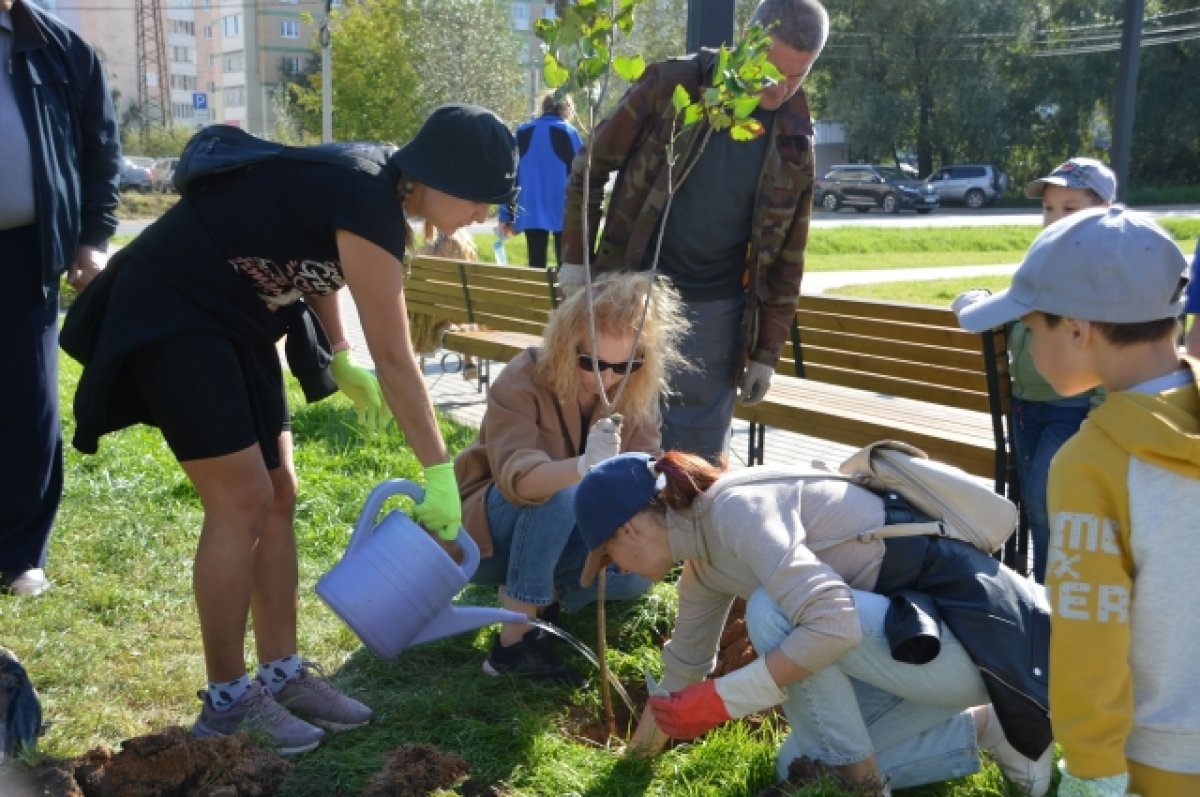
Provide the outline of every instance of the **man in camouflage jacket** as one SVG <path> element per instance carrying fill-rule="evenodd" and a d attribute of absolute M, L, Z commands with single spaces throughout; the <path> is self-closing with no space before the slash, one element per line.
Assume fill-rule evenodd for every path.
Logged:
<path fill-rule="evenodd" d="M 729 133 L 709 133 L 705 121 L 686 129 L 675 143 L 676 167 L 668 169 L 667 147 L 676 117 L 670 97 L 680 84 L 694 97 L 712 82 L 714 53 L 705 51 L 651 65 L 594 133 L 587 185 L 588 244 L 595 242 L 600 224 L 605 186 L 612 171 L 618 174 L 592 265 L 593 274 L 612 269 L 645 270 L 654 262 L 659 226 L 666 224 L 658 270 L 673 280 L 683 295 L 694 327 L 683 350 L 698 367 L 697 373 L 672 375 L 676 392 L 664 408 L 663 448 L 680 448 L 715 457 L 725 452 L 738 382 L 743 404 L 759 402 L 766 392 L 798 302 L 811 209 L 814 178 L 812 122 L 801 83 L 825 42 L 829 21 L 818 0 L 762 0 L 753 21 L 771 30 L 770 59 L 784 76 L 780 83 L 764 91 L 758 114 L 767 131 L 757 142 L 729 144 Z M 587 148 L 575 160 L 567 190 L 561 281 L 568 290 L 583 281 L 584 234 L 581 221 Z M 669 177 L 677 186 L 670 213 L 664 222 Z M 697 266 L 713 248 L 725 255 Z M 680 173 L 693 170 L 681 184 Z M 728 356 L 715 350 L 729 348 Z"/>

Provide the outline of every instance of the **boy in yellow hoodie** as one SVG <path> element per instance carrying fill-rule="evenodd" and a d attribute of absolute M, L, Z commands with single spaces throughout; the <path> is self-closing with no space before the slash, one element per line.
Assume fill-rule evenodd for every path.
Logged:
<path fill-rule="evenodd" d="M 1192 797 L 1200 792 L 1200 586 L 1200 396 L 1196 382 L 1200 361 L 1180 357 L 1176 343 L 1187 270 L 1186 259 L 1167 233 L 1142 214 L 1117 206 L 1081 211 L 1046 228 L 1033 243 L 1008 290 L 962 310 L 960 324 L 977 332 L 1020 318 L 1031 327 L 1033 363 L 1056 391 L 1067 396 L 1102 384 L 1110 393 L 1052 461 L 1048 490 L 1051 537 L 1046 581 L 1054 611 L 1051 641 L 1050 702 L 1052 726 L 1063 753 L 1060 797 Z"/>

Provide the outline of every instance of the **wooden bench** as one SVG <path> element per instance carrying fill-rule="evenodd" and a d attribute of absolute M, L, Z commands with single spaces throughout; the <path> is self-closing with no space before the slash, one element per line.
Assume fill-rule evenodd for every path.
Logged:
<path fill-rule="evenodd" d="M 838 297 L 804 295 L 794 317 L 791 340 L 785 345 L 769 392 L 761 403 L 750 406 L 736 405 L 735 417 L 750 423 L 748 465 L 763 463 L 768 426 L 856 447 L 882 439 L 899 439 L 924 449 L 930 456 L 992 482 L 997 493 L 1020 498 L 1006 433 L 1011 397 L 1005 339 L 999 330 L 979 335 L 961 330 L 950 309 Z M 446 333 L 443 344 L 447 349 L 505 363 L 530 345 L 537 345 L 548 316 L 557 303 L 553 271 L 417 257 L 410 268 L 405 294 L 410 308 L 462 323 L 481 323 L 487 329 Z M 1004 557 L 1010 564 L 1027 561 L 1027 536 L 1015 534 Z M 486 367 L 480 369 L 481 390 L 488 380 Z"/>
<path fill-rule="evenodd" d="M 410 312 L 421 312 L 462 325 L 477 324 L 481 329 L 446 332 L 442 345 L 449 350 L 478 357 L 483 365 L 479 370 L 479 389 L 483 389 L 490 381 L 489 362 L 494 361 L 506 362 L 525 348 L 540 343 L 543 329 L 558 300 L 555 272 L 545 269 L 525 268 L 447 259 L 430 256 L 418 256 L 412 260 L 406 270 L 405 289 L 406 304 Z"/>
<path fill-rule="evenodd" d="M 929 456 L 991 481 L 996 492 L 1019 501 L 1019 491 L 1007 433 L 1012 394 L 1004 335 L 999 329 L 981 335 L 962 331 L 953 312 L 945 308 L 840 297 L 803 295 L 794 318 L 791 339 L 784 347 L 769 393 L 761 403 L 750 406 L 736 405 L 735 417 L 750 422 L 748 461 L 752 466 L 763 462 L 767 426 L 858 447 L 882 439 L 898 439 L 923 449 Z M 1027 536 L 1019 533 L 1011 539 L 1004 559 L 1011 564 L 1026 562 Z"/>

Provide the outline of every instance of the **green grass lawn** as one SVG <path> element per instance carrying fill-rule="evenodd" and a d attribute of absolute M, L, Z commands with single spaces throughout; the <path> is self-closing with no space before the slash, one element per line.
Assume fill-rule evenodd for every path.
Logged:
<path fill-rule="evenodd" d="M 812 228 L 806 250 L 806 271 L 813 272 L 1018 263 L 1041 228 L 1033 225 L 1003 225 L 972 227 L 920 227 L 902 228 L 855 226 L 832 228 Z M 1200 233 L 1200 219 L 1188 217 L 1168 217 L 1160 221 L 1190 257 Z M 504 241 L 509 264 L 523 265 L 528 263 L 524 235 L 516 235 Z M 495 238 L 491 231 L 473 235 L 482 260 L 494 263 L 493 246 Z"/>
<path fill-rule="evenodd" d="M 371 726 L 335 736 L 320 750 L 298 757 L 283 795 L 320 797 L 359 794 L 386 754 L 403 743 L 428 742 L 466 757 L 475 781 L 495 785 L 505 795 L 753 795 L 774 781 L 773 754 L 786 729 L 778 718 L 734 722 L 650 760 L 623 757 L 620 743 L 601 744 L 588 737 L 602 717 L 600 694 L 594 686 L 580 691 L 485 675 L 480 668 L 490 641 L 488 628 L 410 649 L 390 663 L 371 655 L 313 592 L 314 583 L 338 560 L 369 489 L 386 478 L 414 476 L 419 468 L 398 434 L 365 438 L 354 429 L 352 406 L 340 396 L 306 406 L 292 383 L 299 495 L 297 514 L 301 575 L 301 652 L 332 670 L 336 684 L 373 705 L 378 719 Z M 39 690 L 50 728 L 40 747 L 49 756 L 75 756 L 100 743 L 117 747 L 123 739 L 194 721 L 204 672 L 189 579 L 201 516 L 198 499 L 154 429 L 136 428 L 105 437 L 96 456 L 67 451 L 66 492 L 52 545 L 49 570 L 55 588 L 37 600 L 0 599 L 0 640 L 22 658 Z M 640 706 L 643 699 L 642 666 L 660 671 L 659 645 L 671 627 L 675 605 L 672 587 L 660 584 L 647 597 L 609 609 L 610 666 Z M 982 797 L 1008 794 L 998 771 L 991 767 L 969 779 L 907 793 L 924 797 Z M 563 626 L 594 647 L 596 620 L 591 611 L 565 616 Z M 64 358 L 62 384 L 64 407 L 69 408 L 79 367 Z M 448 422 L 442 427 L 451 448 L 458 451 L 474 431 Z M 458 601 L 495 606 L 494 590 L 469 587 Z M 67 441 L 72 431 L 69 409 L 64 420 Z M 581 657 L 574 656 L 577 667 L 591 669 Z M 248 667 L 256 665 L 248 646 Z"/>

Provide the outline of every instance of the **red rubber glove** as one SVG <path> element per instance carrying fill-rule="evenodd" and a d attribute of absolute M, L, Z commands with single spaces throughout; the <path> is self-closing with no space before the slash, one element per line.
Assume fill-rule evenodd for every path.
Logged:
<path fill-rule="evenodd" d="M 675 738 L 684 739 L 694 738 L 730 719 L 737 718 L 777 705 L 786 699 L 786 692 L 777 685 L 767 666 L 765 658 L 760 657 L 750 664 L 722 677 L 690 685 L 665 697 L 649 697 L 648 704 L 660 729 Z"/>
<path fill-rule="evenodd" d="M 679 739 L 693 739 L 732 718 L 716 688 L 716 680 L 711 679 L 690 685 L 665 697 L 650 697 L 648 703 L 659 728 L 670 736 Z"/>

